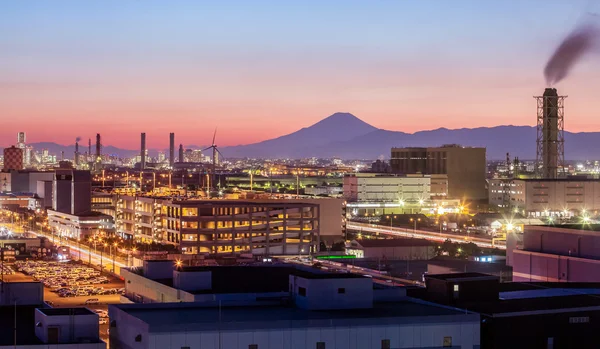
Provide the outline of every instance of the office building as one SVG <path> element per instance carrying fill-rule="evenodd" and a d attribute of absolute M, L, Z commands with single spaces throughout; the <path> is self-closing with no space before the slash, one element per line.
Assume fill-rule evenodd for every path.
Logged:
<path fill-rule="evenodd" d="M 148 243 L 161 241 L 164 239 L 163 220 L 164 217 L 162 207 L 163 203 L 169 199 L 138 196 L 118 195 L 116 198 L 116 212 L 115 219 L 117 232 L 127 238 L 140 242 Z"/>
<path fill-rule="evenodd" d="M 553 216 L 568 216 L 585 211 L 595 211 L 600 209 L 600 180 L 583 178 L 567 178 L 563 179 L 513 179 L 509 180 L 497 179 L 491 179 L 489 183 L 489 201 L 491 207 L 508 208 L 534 217 Z"/>
<path fill-rule="evenodd" d="M 51 210 L 47 210 L 49 227 L 54 231 L 57 238 L 61 237 L 67 237 L 71 239 L 80 239 L 84 240 L 95 235 L 98 235 L 102 233 L 110 233 L 114 232 L 115 228 L 113 217 L 97 212 L 91 212 L 85 215 L 77 215 Z"/>
<path fill-rule="evenodd" d="M 393 173 L 402 174 L 444 174 L 448 176 L 448 197 L 453 199 L 482 200 L 487 199 L 486 180 L 486 148 L 463 147 L 458 145 L 446 145 L 438 148 L 392 148 L 390 164 Z"/>
<path fill-rule="evenodd" d="M 114 231 L 114 221 L 112 216 L 92 211 L 91 176 L 90 171 L 76 170 L 56 170 L 52 191 L 52 209 L 47 210 L 49 226 L 60 236 L 66 236 L 73 239 L 84 239 L 104 231 L 108 233 Z"/>
<path fill-rule="evenodd" d="M 83 215 L 91 213 L 91 175 L 89 171 L 77 170 L 56 170 L 53 183 L 53 210 L 58 212 L 67 213 L 73 215 Z"/>
<path fill-rule="evenodd" d="M 54 172 L 50 171 L 46 172 L 26 170 L 19 171 L 1 172 L 0 175 L 0 185 L 2 186 L 0 189 L 2 191 L 17 193 L 35 193 L 42 194 L 37 192 L 38 188 L 38 182 L 40 181 L 45 182 L 54 180 Z"/>
<path fill-rule="evenodd" d="M 318 204 L 292 200 L 188 200 L 167 202 L 161 206 L 165 214 L 164 225 L 166 241 L 179 245 L 181 252 L 195 254 L 201 253 L 212 254 L 255 254 L 262 255 L 309 254 L 315 252 L 319 242 L 321 217 Z"/>
<path fill-rule="evenodd" d="M 274 281 L 259 277 L 263 282 L 251 281 L 240 272 L 233 272 L 234 267 L 225 267 L 241 278 L 227 277 L 226 270 L 219 273 L 218 268 L 195 268 L 178 274 L 173 270 L 173 283 L 184 289 L 181 293 L 201 298 L 193 303 L 179 303 L 178 298 L 170 303 L 125 304 L 109 305 L 111 348 L 212 349 L 224 348 L 233 349 L 300 349 L 441 348 L 480 348 L 480 315 L 465 310 L 437 305 L 429 302 L 407 297 L 404 289 L 373 284 L 373 279 L 352 274 L 327 273 L 315 268 L 289 268 L 270 267 L 264 269 L 263 274 L 274 273 Z M 223 293 L 215 293 L 215 288 L 230 291 L 231 300 Z M 176 276 L 186 273 L 197 274 L 186 277 L 178 282 Z M 274 297 L 260 297 L 262 290 Z M 251 275 L 259 274 L 260 270 L 248 270 Z M 245 286 L 252 288 L 247 293 Z M 177 297 L 177 291 L 171 295 Z"/>
<path fill-rule="evenodd" d="M 3 169 L 4 171 L 17 170 L 23 170 L 24 150 L 13 146 L 9 148 L 4 148 L 3 155 L 4 162 Z"/>

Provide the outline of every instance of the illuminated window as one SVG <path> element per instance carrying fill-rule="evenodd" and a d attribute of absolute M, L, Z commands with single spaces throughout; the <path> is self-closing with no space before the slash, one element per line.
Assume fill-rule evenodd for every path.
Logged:
<path fill-rule="evenodd" d="M 454 292 L 458 292 L 459 290 L 459 286 L 460 285 L 457 284 L 453 285 L 453 288 Z"/>

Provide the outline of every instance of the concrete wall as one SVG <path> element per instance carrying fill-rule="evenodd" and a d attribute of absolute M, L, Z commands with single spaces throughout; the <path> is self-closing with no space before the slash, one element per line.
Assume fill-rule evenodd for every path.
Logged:
<path fill-rule="evenodd" d="M 188 271 L 186 272 L 182 272 L 175 270 L 177 271 L 173 271 L 173 284 L 174 288 L 176 288 L 187 291 L 210 290 L 212 287 L 212 271 L 192 272 Z"/>
<path fill-rule="evenodd" d="M 47 343 L 48 339 L 47 332 L 49 327 L 59 327 L 59 343 L 71 342 L 73 338 L 78 341 L 82 341 L 82 339 L 87 339 L 90 341 L 99 341 L 99 315 L 92 313 L 88 315 L 76 315 L 72 316 L 66 315 L 56 315 L 48 316 L 44 314 L 38 309 L 35 313 L 35 323 L 40 323 L 41 326 L 35 326 L 35 334 L 42 342 Z"/>
<path fill-rule="evenodd" d="M 150 279 L 165 279 L 173 277 L 173 272 L 175 268 L 175 262 L 170 260 L 144 260 L 143 268 L 144 276 Z"/>
<path fill-rule="evenodd" d="M 381 349 L 383 339 L 390 339 L 391 348 L 413 348 L 442 349 L 445 336 L 452 338 L 452 348 L 471 349 L 479 348 L 480 338 L 480 328 L 479 321 L 466 321 L 457 316 L 455 322 L 427 323 L 410 322 L 411 318 L 406 318 L 405 323 L 388 323 L 380 325 L 362 325 L 357 321 L 352 321 L 352 325 L 329 327 L 292 326 L 273 322 L 265 323 L 266 326 L 278 326 L 272 329 L 268 328 L 258 330 L 232 331 L 179 331 L 175 333 L 149 333 L 145 324 L 133 321 L 125 315 L 118 318 L 117 328 L 111 328 L 110 337 L 111 348 L 146 349 L 179 349 L 185 347 L 192 349 L 248 349 L 250 344 L 256 344 L 259 349 L 316 349 L 316 342 L 324 342 L 327 349 Z M 141 334 L 141 343 L 133 340 L 137 334 Z"/>
<path fill-rule="evenodd" d="M 600 259 L 600 235 L 595 232 L 539 226 L 526 226 L 524 229 L 523 250 L 584 258 Z"/>
<path fill-rule="evenodd" d="M 513 282 L 524 281 L 572 282 L 600 282 L 600 261 L 596 260 L 534 252 L 514 250 L 513 278 Z"/>
<path fill-rule="evenodd" d="M 318 199 L 300 199 L 292 201 L 296 203 L 298 202 L 314 204 L 319 204 L 319 235 L 322 237 L 326 236 L 333 237 L 342 237 L 343 235 L 342 229 L 343 223 L 343 215 L 345 199 L 331 198 L 322 198 Z M 287 252 L 291 254 L 296 252 Z"/>
<path fill-rule="evenodd" d="M 64 213 L 70 213 L 71 209 L 71 180 L 66 177 L 62 180 L 60 176 L 69 176 L 68 172 L 60 171 L 60 173 L 57 173 L 55 178 L 53 182 L 53 202 L 52 206 L 53 210 Z"/>
<path fill-rule="evenodd" d="M 339 278 L 315 279 L 308 279 L 292 275 L 289 276 L 290 287 L 293 292 L 293 296 L 296 304 L 299 308 L 315 310 L 324 309 L 348 309 L 371 308 L 373 303 L 373 298 L 372 279 L 368 278 L 353 278 L 343 279 Z M 305 296 L 301 295 L 300 288 L 305 288 Z"/>
<path fill-rule="evenodd" d="M 42 207 L 47 208 L 51 208 L 52 206 L 52 181 L 40 180 L 38 180 L 36 185 L 37 187 L 35 192 L 42 200 Z"/>
<path fill-rule="evenodd" d="M 130 271 L 124 268 L 121 268 L 121 275 L 125 281 L 125 290 L 126 296 L 135 302 L 145 303 L 174 302 L 194 302 L 194 295 L 146 278 Z"/>

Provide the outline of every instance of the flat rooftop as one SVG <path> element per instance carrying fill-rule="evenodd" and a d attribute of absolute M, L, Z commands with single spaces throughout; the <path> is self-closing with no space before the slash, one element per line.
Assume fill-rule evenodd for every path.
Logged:
<path fill-rule="evenodd" d="M 239 199 L 241 200 L 233 199 L 194 199 L 192 200 L 174 200 L 173 203 L 185 206 L 189 205 L 194 206 L 258 206 L 256 205 L 279 207 L 280 206 L 293 206 L 304 207 L 309 206 L 314 207 L 318 207 L 319 205 L 315 203 L 311 203 L 304 201 L 301 199 Z"/>
<path fill-rule="evenodd" d="M 450 281 L 450 282 L 473 281 L 498 280 L 498 277 L 487 274 L 480 273 L 474 272 L 468 272 L 466 273 L 461 273 L 439 274 L 434 274 L 426 276 L 426 278 L 438 280 Z"/>
<path fill-rule="evenodd" d="M 289 276 L 292 275 L 308 279 L 345 279 L 364 278 L 363 276 L 350 273 L 330 273 L 317 268 L 298 266 L 291 266 L 288 264 L 280 265 L 242 266 L 200 266 L 184 267 L 180 270 L 184 277 L 194 277 L 193 275 L 185 276 L 185 273 L 202 272 L 211 272 L 211 289 L 203 290 L 190 290 L 186 292 L 195 294 L 252 293 L 277 292 L 287 292 L 289 289 Z M 152 280 L 173 288 L 173 278 L 164 278 Z M 143 276 L 143 272 L 137 268 L 129 271 Z"/>
<path fill-rule="evenodd" d="M 193 330 L 213 329 L 219 326 L 223 330 L 230 328 L 242 329 L 261 328 L 284 328 L 309 326 L 314 327 L 329 327 L 351 323 L 358 320 L 362 323 L 372 321 L 379 324 L 404 322 L 409 323 L 438 322 L 450 322 L 457 321 L 456 316 L 463 316 L 472 317 L 472 321 L 479 321 L 479 315 L 465 312 L 464 310 L 441 306 L 416 300 L 408 300 L 390 303 L 375 303 L 373 308 L 311 311 L 289 306 L 272 306 L 222 307 L 220 311 L 218 307 L 211 307 L 186 303 L 134 304 L 118 304 L 109 306 L 109 311 L 113 311 L 113 307 L 119 309 L 149 325 L 149 330 L 155 332 L 172 331 L 176 332 Z"/>
<path fill-rule="evenodd" d="M 438 245 L 431 241 L 424 239 L 400 238 L 394 238 L 392 239 L 368 239 L 356 240 L 356 242 L 365 248 L 382 247 L 396 247 L 425 246 L 429 246 Z"/>
<path fill-rule="evenodd" d="M 291 274 L 300 277 L 308 279 L 349 279 L 362 278 L 366 278 L 365 276 L 357 274 L 349 273 L 333 273 L 322 271 L 315 268 L 310 270 L 306 269 L 297 269 L 293 270 Z"/>
<path fill-rule="evenodd" d="M 80 307 L 74 308 L 46 308 L 38 309 L 38 311 L 47 316 L 58 316 L 79 315 L 91 315 L 96 314 L 89 309 Z"/>
<path fill-rule="evenodd" d="M 580 295 L 573 295 L 530 297 L 524 297 L 516 299 L 499 300 L 498 302 L 483 302 L 476 305 L 466 307 L 470 310 L 485 314 L 498 316 L 498 314 L 517 313 L 521 315 L 526 315 L 530 312 L 541 312 L 546 311 L 570 313 L 576 312 L 579 307 L 579 311 L 593 307 L 597 309 L 587 309 L 593 311 L 600 312 L 598 308 L 600 305 L 600 297 L 594 295 L 582 294 Z"/>

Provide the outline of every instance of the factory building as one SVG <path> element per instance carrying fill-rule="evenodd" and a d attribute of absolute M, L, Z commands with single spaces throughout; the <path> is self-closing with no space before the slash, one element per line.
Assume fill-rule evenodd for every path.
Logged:
<path fill-rule="evenodd" d="M 528 216 L 538 217 L 549 216 L 570 216 L 577 213 L 600 210 L 600 180 L 583 178 L 564 178 L 562 179 L 490 179 L 489 184 L 489 202 L 492 207 L 506 208 L 523 213 Z"/>
<path fill-rule="evenodd" d="M 397 175 L 370 173 L 357 173 L 344 176 L 343 183 L 344 197 L 348 202 L 346 207 L 351 209 L 350 213 L 355 216 L 407 213 L 419 213 L 428 214 L 446 212 L 456 212 L 463 205 L 459 199 L 448 199 L 448 178 L 446 174 L 432 175 L 413 174 L 409 175 Z"/>
<path fill-rule="evenodd" d="M 597 247 L 600 243 L 600 237 L 596 231 L 544 226 L 525 226 L 523 234 L 517 238 L 522 239 L 517 245 L 511 244 L 513 250 L 507 252 L 507 258 L 511 257 L 511 263 L 513 267 L 513 282 L 532 281 L 571 282 L 600 282 L 600 251 Z"/>
<path fill-rule="evenodd" d="M 448 189 L 447 175 L 411 175 L 405 176 L 370 173 L 357 173 L 344 176 L 343 184 L 344 198 L 352 202 L 395 202 L 402 201 L 406 202 L 427 200 L 434 199 L 445 199 Z"/>
<path fill-rule="evenodd" d="M 446 145 L 438 148 L 392 148 L 390 163 L 394 174 L 418 174 L 433 175 L 446 174 L 448 179 L 448 198 L 472 200 L 487 200 L 486 179 L 486 148 L 464 147 L 457 145 Z"/>
<path fill-rule="evenodd" d="M 112 348 L 153 348 L 252 349 L 269 348 L 312 349 L 451 348 L 475 349 L 480 347 L 480 315 L 458 308 L 441 306 L 406 296 L 406 289 L 375 284 L 371 278 L 347 273 L 328 273 L 316 268 L 262 267 L 196 267 L 174 270 L 171 262 L 170 270 L 165 268 L 163 277 L 151 281 L 167 287 L 156 287 L 155 292 L 138 282 L 144 282 L 131 273 L 131 283 L 126 282 L 127 289 L 147 293 L 150 298 L 143 304 L 118 304 L 109 306 L 110 330 L 110 342 Z M 166 293 L 162 302 L 162 291 L 168 292 L 169 304 Z M 263 275 L 274 275 L 270 279 Z"/>

